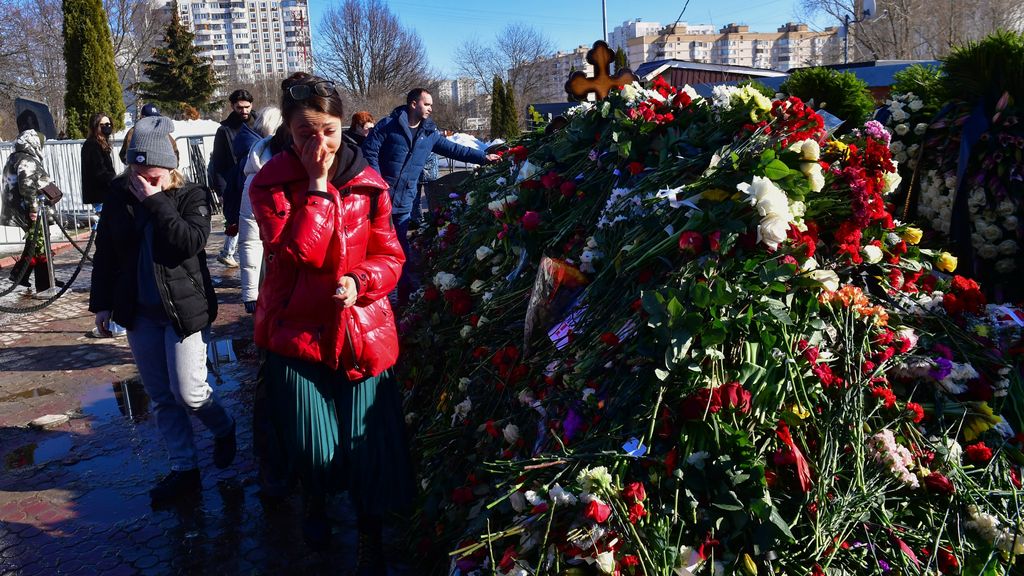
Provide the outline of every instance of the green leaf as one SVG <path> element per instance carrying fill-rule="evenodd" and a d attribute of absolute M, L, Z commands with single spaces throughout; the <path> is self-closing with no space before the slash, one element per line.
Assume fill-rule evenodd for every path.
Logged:
<path fill-rule="evenodd" d="M 711 303 L 711 291 L 706 283 L 697 283 L 692 286 L 691 293 L 692 301 L 695 306 L 702 309 L 710 307 Z"/>
<path fill-rule="evenodd" d="M 787 165 L 781 161 L 776 159 L 770 162 L 764 169 L 765 178 L 766 177 L 774 181 L 781 180 L 789 176 L 791 171 Z"/>
<path fill-rule="evenodd" d="M 796 542 L 796 539 L 785 520 L 780 516 L 777 510 L 773 507 L 768 520 L 787 538 L 792 542 Z"/>
<path fill-rule="evenodd" d="M 667 303 L 667 310 L 671 319 L 675 320 L 681 317 L 685 311 L 685 309 L 679 300 L 675 296 Z"/>

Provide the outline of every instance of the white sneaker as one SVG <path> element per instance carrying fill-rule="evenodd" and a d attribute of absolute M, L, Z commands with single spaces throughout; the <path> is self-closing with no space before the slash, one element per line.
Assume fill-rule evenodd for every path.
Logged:
<path fill-rule="evenodd" d="M 216 260 L 227 267 L 231 268 L 235 268 L 239 267 L 238 262 L 231 256 L 219 255 Z"/>
<path fill-rule="evenodd" d="M 47 300 L 51 298 L 55 295 L 60 292 L 60 287 L 51 287 L 51 288 L 41 291 L 35 293 L 32 297 L 38 300 Z"/>

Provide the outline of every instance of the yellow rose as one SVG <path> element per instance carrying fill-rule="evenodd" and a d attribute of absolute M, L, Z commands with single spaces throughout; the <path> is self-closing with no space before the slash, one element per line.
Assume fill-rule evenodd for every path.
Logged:
<path fill-rule="evenodd" d="M 907 244 L 914 245 L 918 244 L 922 238 L 923 234 L 922 230 L 915 227 L 907 227 L 903 233 L 902 238 Z"/>
<path fill-rule="evenodd" d="M 958 261 L 956 257 L 947 252 L 942 252 L 936 261 L 936 267 L 943 272 L 952 273 L 956 270 Z"/>

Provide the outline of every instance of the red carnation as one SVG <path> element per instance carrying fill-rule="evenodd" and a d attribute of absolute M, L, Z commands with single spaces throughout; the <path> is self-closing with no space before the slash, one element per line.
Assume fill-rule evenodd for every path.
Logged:
<path fill-rule="evenodd" d="M 877 386 L 872 388 L 872 395 L 880 400 L 883 404 L 885 408 L 891 408 L 894 406 L 896 399 L 895 395 L 891 389 L 883 386 Z"/>
<path fill-rule="evenodd" d="M 639 502 L 646 499 L 646 492 L 643 483 L 639 482 L 630 482 L 624 489 L 622 494 L 624 499 L 628 502 Z"/>
<path fill-rule="evenodd" d="M 527 159 L 528 153 L 528 149 L 524 146 L 517 146 L 510 149 L 507 153 L 512 155 L 517 163 L 520 163 Z"/>
<path fill-rule="evenodd" d="M 679 241 L 679 250 L 685 255 L 691 257 L 698 255 L 703 251 L 704 243 L 703 237 L 699 232 L 693 231 L 685 231 L 680 234 Z"/>
<path fill-rule="evenodd" d="M 598 523 L 603 523 L 610 517 L 612 510 L 611 506 L 593 498 L 587 506 L 584 513 L 586 517 Z"/>
<path fill-rule="evenodd" d="M 444 296 L 450 305 L 452 313 L 457 316 L 462 316 L 469 313 L 472 309 L 472 299 L 468 290 L 461 288 L 454 288 L 445 292 Z"/>
<path fill-rule="evenodd" d="M 644 171 L 645 165 L 641 162 L 635 161 L 628 164 L 627 168 L 632 175 L 636 175 Z"/>
<path fill-rule="evenodd" d="M 534 211 L 526 211 L 521 218 L 521 222 L 524 230 L 529 231 L 535 230 L 541 224 L 541 217 L 539 213 Z"/>
<path fill-rule="evenodd" d="M 919 423 L 923 420 L 924 416 L 924 412 L 923 408 L 920 404 L 913 402 L 908 402 L 906 406 L 906 410 L 912 413 L 911 419 L 915 423 Z"/>
<path fill-rule="evenodd" d="M 614 347 L 620 345 L 620 340 L 616 334 L 610 332 L 606 332 L 601 334 L 599 338 L 601 342 L 610 347 Z"/>
<path fill-rule="evenodd" d="M 974 444 L 970 445 L 965 448 L 964 452 L 968 460 L 977 464 L 987 464 L 991 459 L 993 455 L 990 448 L 982 442 L 979 442 Z"/>

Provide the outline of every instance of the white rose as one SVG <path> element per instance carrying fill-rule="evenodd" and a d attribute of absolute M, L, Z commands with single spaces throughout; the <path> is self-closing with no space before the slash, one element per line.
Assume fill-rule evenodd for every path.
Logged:
<path fill-rule="evenodd" d="M 925 123 L 918 123 L 914 129 L 914 133 L 919 136 L 924 135 L 928 129 L 928 125 Z"/>
<path fill-rule="evenodd" d="M 1003 233 L 1001 229 L 997 226 L 990 226 L 986 225 L 980 232 L 984 238 L 990 242 L 994 242 L 1002 238 Z M 980 228 L 980 222 L 979 225 Z"/>
<path fill-rule="evenodd" d="M 902 142 L 898 141 L 893 141 L 890 146 L 890 150 L 895 154 L 901 153 L 905 150 L 905 146 Z"/>
<path fill-rule="evenodd" d="M 865 260 L 868 264 L 875 264 L 881 261 L 883 254 L 882 250 L 878 246 L 872 245 L 867 245 L 862 248 L 862 252 Z"/>
<path fill-rule="evenodd" d="M 892 172 L 885 172 L 883 175 L 884 183 L 883 194 L 888 194 L 896 190 L 899 186 L 902 180 L 902 178 L 897 170 Z"/>
<path fill-rule="evenodd" d="M 816 162 L 802 162 L 800 168 L 804 175 L 808 178 L 811 190 L 815 192 L 820 192 L 824 186 L 825 182 L 821 166 Z"/>
<path fill-rule="evenodd" d="M 1007 200 L 1003 200 L 997 205 L 996 212 L 1001 216 L 1009 216 L 1015 213 L 1015 209 L 1014 204 Z"/>
<path fill-rule="evenodd" d="M 1018 218 L 1014 216 L 1009 216 L 1004 219 L 1003 224 L 1004 228 L 1009 231 L 1016 231 L 1019 225 Z"/>
<path fill-rule="evenodd" d="M 804 140 L 801 149 L 802 159 L 809 161 L 818 161 L 820 157 L 820 146 L 817 141 L 811 140 Z"/>
<path fill-rule="evenodd" d="M 1016 270 L 1016 262 L 1012 259 L 1002 259 L 997 262 L 995 267 L 997 272 L 1001 274 L 1007 274 L 1012 272 Z"/>
<path fill-rule="evenodd" d="M 896 125 L 895 131 L 897 135 L 902 136 L 906 135 L 909 131 L 909 128 L 907 124 L 901 124 Z"/>
<path fill-rule="evenodd" d="M 918 99 L 914 99 L 909 102 L 908 107 L 912 110 L 910 111 L 916 112 L 922 109 L 924 105 L 922 100 Z"/>
<path fill-rule="evenodd" d="M 494 254 L 494 250 L 486 246 L 480 246 L 476 251 L 476 257 L 478 261 L 483 261 L 490 257 Z"/>
<path fill-rule="evenodd" d="M 778 187 L 767 191 L 756 199 L 755 207 L 760 216 L 777 215 L 789 214 L 788 198 Z"/>
<path fill-rule="evenodd" d="M 998 251 L 995 246 L 990 244 L 986 244 L 978 249 L 978 255 L 983 259 L 992 260 L 998 257 Z"/>
<path fill-rule="evenodd" d="M 616 564 L 613 552 L 609 551 L 599 553 L 595 559 L 595 563 L 598 569 L 601 573 L 610 575 L 615 573 L 615 568 Z"/>
<path fill-rule="evenodd" d="M 771 249 L 777 248 L 779 244 L 786 240 L 791 220 L 788 215 L 776 214 L 770 214 L 760 221 L 758 228 L 758 241 L 762 242 Z"/>
<path fill-rule="evenodd" d="M 502 431 L 504 438 L 508 443 L 513 444 L 519 439 L 519 428 L 514 424 L 510 423 L 504 427 Z"/>
<path fill-rule="evenodd" d="M 809 258 L 801 265 L 801 271 L 806 272 L 812 271 L 817 269 L 819 265 L 815 258 Z"/>
<path fill-rule="evenodd" d="M 810 278 L 822 284 L 826 290 L 833 292 L 837 291 L 839 288 L 839 277 L 833 270 L 825 269 L 818 269 L 812 271 L 809 275 Z"/>
<path fill-rule="evenodd" d="M 468 339 L 469 336 L 472 331 L 473 327 L 469 325 L 465 325 L 460 331 L 460 336 L 464 339 Z"/>
<path fill-rule="evenodd" d="M 1016 242 L 1012 239 L 1007 239 L 1002 242 L 998 245 L 998 249 L 1001 256 L 1012 256 L 1018 252 L 1018 246 Z"/>
<path fill-rule="evenodd" d="M 903 122 L 909 118 L 909 115 L 901 109 L 896 109 L 892 111 L 892 119 L 896 122 Z"/>

